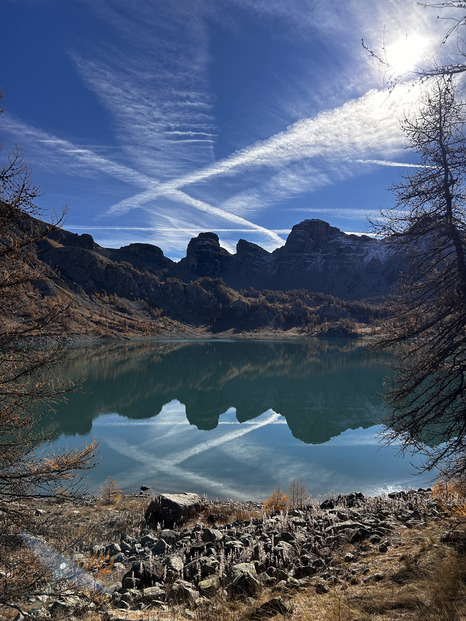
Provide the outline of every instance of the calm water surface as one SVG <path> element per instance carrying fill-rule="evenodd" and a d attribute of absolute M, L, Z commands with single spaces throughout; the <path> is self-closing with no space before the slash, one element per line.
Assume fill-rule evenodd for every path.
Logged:
<path fill-rule="evenodd" d="M 153 491 L 194 491 L 214 498 L 265 499 L 278 483 L 284 489 L 293 478 L 303 480 L 313 496 L 359 490 L 370 493 L 428 485 L 429 475 L 418 476 L 409 460 L 401 458 L 396 447 L 381 446 L 378 437 L 383 409 L 379 394 L 388 371 L 383 360 L 358 342 L 346 340 L 316 340 L 295 341 L 178 341 L 93 347 L 70 351 L 62 371 L 63 376 L 73 379 L 83 378 L 80 392 L 72 395 L 43 425 L 52 435 L 54 448 L 79 446 L 93 438 L 100 442 L 100 465 L 88 475 L 91 486 L 97 488 L 111 475 L 125 491 L 136 491 L 141 484 L 150 485 Z"/>

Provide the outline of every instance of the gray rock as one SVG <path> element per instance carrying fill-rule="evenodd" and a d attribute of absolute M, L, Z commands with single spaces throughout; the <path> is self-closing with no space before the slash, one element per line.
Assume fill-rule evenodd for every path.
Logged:
<path fill-rule="evenodd" d="M 219 566 L 219 561 L 215 558 L 210 557 L 206 556 L 203 556 L 191 561 L 184 566 L 184 573 L 185 577 L 192 580 L 198 576 L 202 579 L 217 573 Z"/>
<path fill-rule="evenodd" d="M 122 587 L 125 589 L 137 589 L 141 582 L 140 578 L 138 578 L 131 576 L 125 576 L 122 580 Z"/>
<path fill-rule="evenodd" d="M 198 583 L 198 587 L 200 594 L 206 596 L 210 596 L 214 594 L 219 588 L 220 584 L 218 576 L 217 577 L 209 578 L 203 580 Z"/>
<path fill-rule="evenodd" d="M 223 533 L 220 530 L 211 528 L 205 528 L 202 532 L 201 538 L 203 542 L 210 543 L 216 543 L 221 541 L 224 537 Z"/>
<path fill-rule="evenodd" d="M 155 535 L 154 535 L 150 533 L 141 538 L 140 542 L 141 546 L 151 548 L 157 543 L 158 539 Z"/>
<path fill-rule="evenodd" d="M 289 588 L 299 588 L 301 585 L 300 581 L 296 578 L 292 576 L 290 576 L 286 581 L 286 586 Z"/>
<path fill-rule="evenodd" d="M 184 564 L 182 560 L 179 556 L 171 556 L 164 560 L 164 565 L 166 568 L 166 580 L 170 582 L 175 580 L 181 576 L 183 572 Z"/>
<path fill-rule="evenodd" d="M 130 570 L 123 576 L 122 583 L 127 577 L 140 579 L 139 587 L 149 587 L 155 585 L 159 580 L 160 575 L 162 572 L 162 568 L 152 563 L 135 562 L 132 566 Z"/>
<path fill-rule="evenodd" d="M 143 596 L 143 601 L 146 603 L 150 603 L 152 604 L 156 602 L 163 602 L 166 597 L 166 591 L 163 587 L 159 585 L 155 585 L 155 586 L 144 589 Z"/>
<path fill-rule="evenodd" d="M 160 524 L 168 528 L 172 528 L 175 524 L 181 524 L 197 515 L 201 509 L 201 498 L 196 494 L 188 493 L 182 494 L 162 494 L 155 498 L 150 504 L 145 513 L 145 519 L 147 524 L 153 527 L 157 527 Z"/>
<path fill-rule="evenodd" d="M 49 612 L 52 617 L 57 616 L 70 616 L 74 612 L 75 606 L 70 604 L 64 600 L 58 599 L 52 603 L 49 609 Z"/>
<path fill-rule="evenodd" d="M 294 547 L 289 543 L 285 541 L 281 541 L 274 547 L 273 552 L 275 556 L 278 556 L 284 560 L 290 560 L 296 553 Z"/>
<path fill-rule="evenodd" d="M 233 541 L 228 541 L 226 542 L 224 547 L 226 552 L 240 552 L 244 547 L 243 543 L 242 543 L 238 540 L 231 540 Z"/>
<path fill-rule="evenodd" d="M 382 539 L 380 535 L 376 534 L 374 534 L 369 537 L 369 542 L 373 544 L 375 544 L 380 543 L 381 539 Z"/>
<path fill-rule="evenodd" d="M 228 582 L 228 585 L 234 595 L 249 597 L 255 597 L 258 593 L 260 589 L 260 584 L 257 578 L 257 573 L 253 563 L 241 563 L 232 566 L 230 578 Z"/>
<path fill-rule="evenodd" d="M 169 548 L 169 546 L 165 540 L 161 539 L 160 539 L 152 546 L 151 550 L 153 554 L 162 554 L 166 553 Z"/>
<path fill-rule="evenodd" d="M 109 557 L 113 557 L 118 554 L 122 552 L 120 545 L 119 545 L 115 543 L 111 543 L 105 547 L 105 554 L 111 556 Z"/>
<path fill-rule="evenodd" d="M 294 571 L 294 577 L 298 579 L 315 575 L 317 573 L 317 569 L 311 566 L 307 565 L 296 565 Z"/>
<path fill-rule="evenodd" d="M 121 602 L 125 602 L 131 606 L 138 602 L 142 600 L 142 595 L 140 591 L 135 589 L 129 589 L 122 594 L 121 595 Z"/>
<path fill-rule="evenodd" d="M 266 573 L 271 576 L 273 576 L 276 580 L 280 581 L 281 580 L 285 580 L 285 581 L 289 578 L 288 573 L 284 570 L 283 570 L 272 565 L 267 568 Z"/>
<path fill-rule="evenodd" d="M 320 581 L 315 585 L 316 593 L 320 594 L 324 594 L 329 592 L 330 589 L 328 585 L 323 581 Z"/>
<path fill-rule="evenodd" d="M 322 558 L 318 558 L 313 561 L 312 562 L 312 567 L 316 569 L 322 568 L 325 567 L 325 563 L 323 559 Z"/>
<path fill-rule="evenodd" d="M 123 553 L 129 553 L 131 549 L 131 544 L 124 540 L 123 539 L 120 543 L 120 548 Z"/>
<path fill-rule="evenodd" d="M 193 603 L 200 595 L 199 591 L 194 588 L 192 584 L 186 581 L 179 579 L 174 582 L 171 588 L 169 596 L 170 601 L 177 603 Z"/>
<path fill-rule="evenodd" d="M 266 618 L 272 617 L 278 614 L 284 615 L 290 613 L 290 611 L 283 601 L 281 597 L 276 597 L 269 600 L 263 604 L 253 613 L 252 618 L 253 621 L 260 621 Z"/>
<path fill-rule="evenodd" d="M 160 533 L 159 537 L 164 541 L 170 546 L 174 546 L 176 544 L 177 540 L 177 536 L 176 532 L 170 529 L 163 529 Z"/>

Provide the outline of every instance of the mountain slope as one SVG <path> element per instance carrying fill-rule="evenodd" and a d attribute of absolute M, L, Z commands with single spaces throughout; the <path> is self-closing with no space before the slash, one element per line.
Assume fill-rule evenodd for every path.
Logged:
<path fill-rule="evenodd" d="M 231 254 L 220 247 L 218 237 L 212 233 L 203 233 L 189 243 L 186 258 L 176 263 L 165 257 L 161 249 L 147 244 L 132 244 L 119 249 L 102 248 L 88 234 L 79 235 L 57 228 L 37 244 L 36 256 L 43 265 L 42 276 L 28 295 L 29 312 L 56 299 L 61 299 L 67 310 L 54 330 L 59 335 L 87 334 L 92 335 L 141 334 L 159 335 L 224 332 L 269 333 L 339 334 L 360 333 L 383 311 L 380 306 L 366 303 L 362 298 L 369 296 L 381 297 L 396 278 L 396 260 L 388 258 L 382 243 L 367 237 L 349 236 L 321 221 L 308 220 L 294 227 L 284 247 L 271 253 L 241 239 L 236 254 Z M 337 293 L 345 299 L 334 297 Z"/>

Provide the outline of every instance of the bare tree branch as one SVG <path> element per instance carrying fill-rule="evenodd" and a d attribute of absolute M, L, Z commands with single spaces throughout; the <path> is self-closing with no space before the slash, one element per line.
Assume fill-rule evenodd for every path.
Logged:
<path fill-rule="evenodd" d="M 49 225 L 36 218 L 41 215 L 34 202 L 41 191 L 31 183 L 30 173 L 20 150 L 16 147 L 0 168 L 0 306 L 2 310 L 2 321 L 0 325 L 0 604 L 19 610 L 19 598 L 43 586 L 47 572 L 26 548 L 19 534 L 20 530 L 47 537 L 59 530 L 60 512 L 49 522 L 36 515 L 34 504 L 40 499 L 62 500 L 82 496 L 82 475 L 96 464 L 96 442 L 80 450 L 73 449 L 57 453 L 38 449 L 39 444 L 45 440 L 37 431 L 37 415 L 46 409 L 74 386 L 53 382 L 46 373 L 51 365 L 56 363 L 60 353 L 58 349 L 41 350 L 34 346 L 34 341 L 42 336 L 51 325 L 61 321 L 67 305 L 58 298 L 51 302 L 40 296 L 38 286 L 47 268 L 38 260 L 36 243 L 47 236 L 60 223 L 61 217 Z"/>
<path fill-rule="evenodd" d="M 391 314 L 375 344 L 380 349 L 391 349 L 396 357 L 395 374 L 386 396 L 390 410 L 386 437 L 389 442 L 400 441 L 405 450 L 412 449 L 423 452 L 426 458 L 424 465 L 426 469 L 442 466 L 453 475 L 464 475 L 466 466 L 464 455 L 466 447 L 466 225 L 464 207 L 465 202 L 466 146 L 464 105 L 456 100 L 452 77 L 441 76 L 427 94 L 416 117 L 405 120 L 403 126 L 409 147 L 419 154 L 421 167 L 393 187 L 397 200 L 394 208 L 384 212 L 385 222 L 377 227 L 378 232 L 387 238 L 387 242 L 405 253 L 406 270 L 398 290 L 391 300 Z"/>

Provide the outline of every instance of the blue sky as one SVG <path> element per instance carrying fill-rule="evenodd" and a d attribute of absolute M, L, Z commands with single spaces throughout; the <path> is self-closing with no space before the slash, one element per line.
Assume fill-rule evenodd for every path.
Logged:
<path fill-rule="evenodd" d="M 404 74 L 446 50 L 438 48 L 449 23 L 436 18 L 438 11 L 421 6 L 414 0 L 136 0 L 2 0 L 0 8 L 0 86 L 6 91 L 0 139 L 6 149 L 18 143 L 44 193 L 37 203 L 47 211 L 68 208 L 65 229 L 90 233 L 102 246 L 119 247 L 136 241 L 159 245 L 167 256 L 176 259 L 184 256 L 188 240 L 202 231 L 217 231 L 223 246 L 233 252 L 240 237 L 271 250 L 283 244 L 291 227 L 305 218 L 321 218 L 347 232 L 368 232 L 368 218 L 394 203 L 389 188 L 416 158 L 405 150 L 399 119 L 415 108 L 419 92 L 407 78 L 390 94 L 385 87 L 388 76 L 363 48 L 360 39 L 379 52 L 383 46 L 397 73 Z"/>

